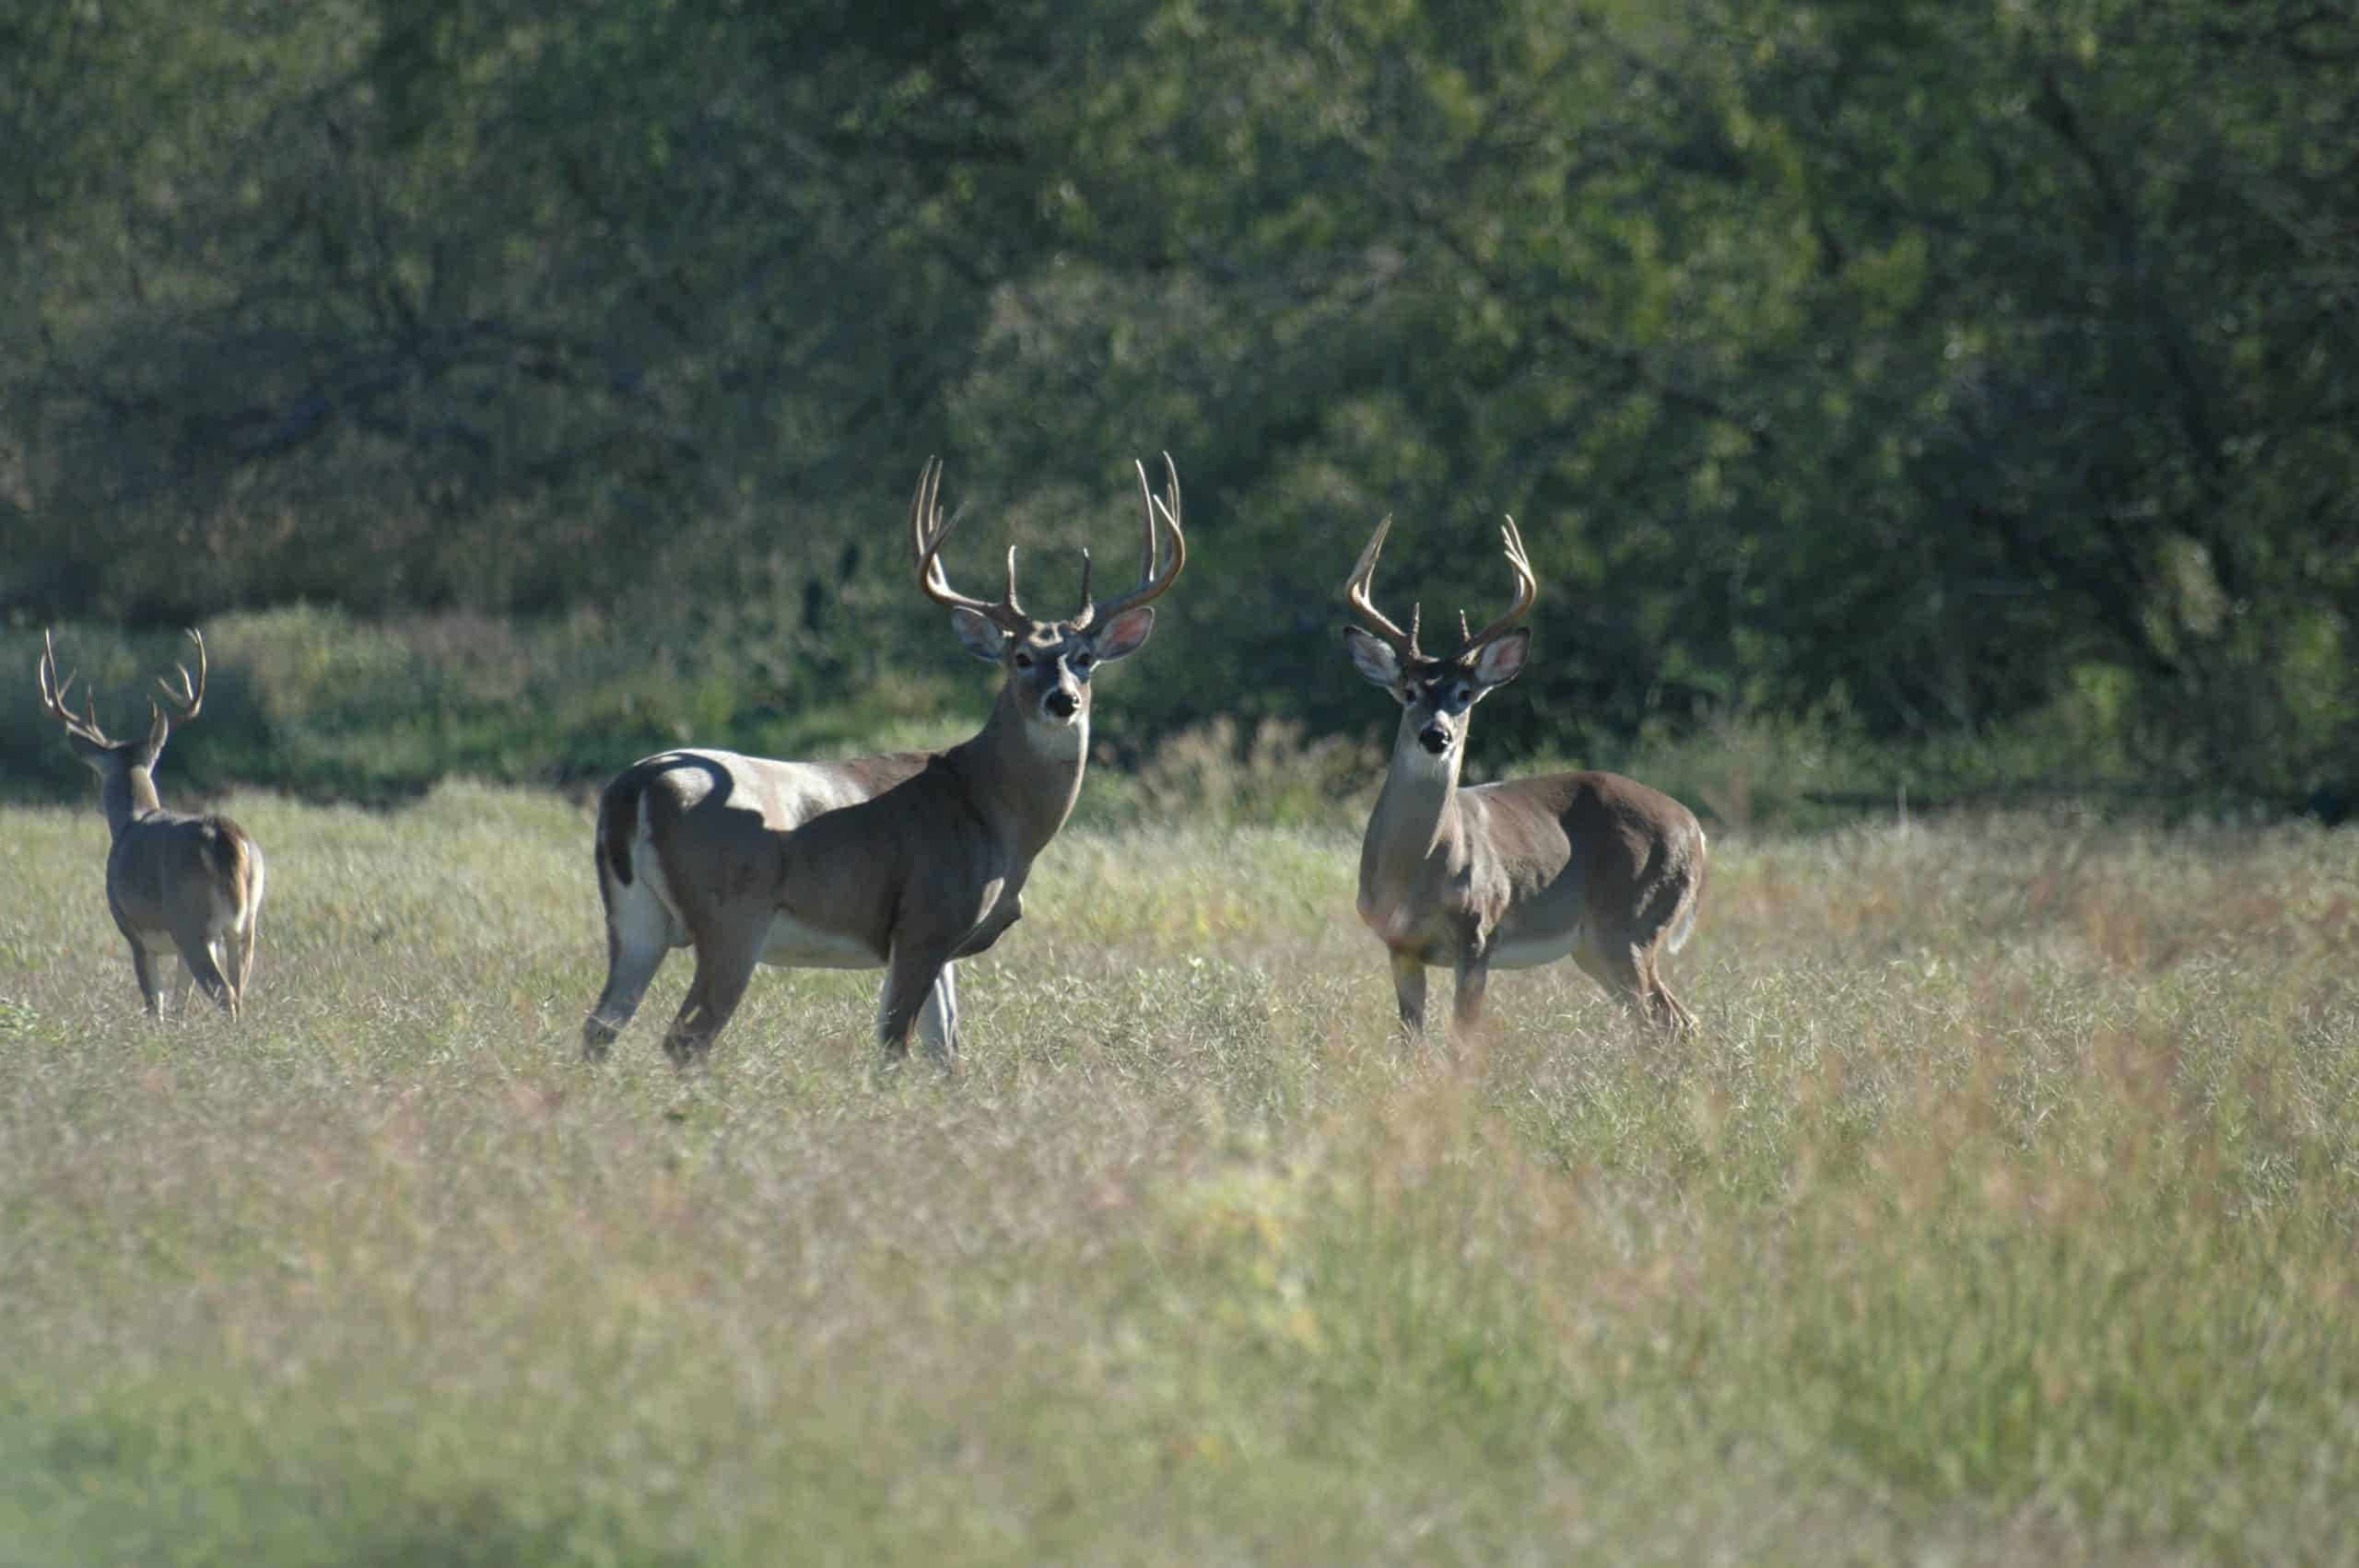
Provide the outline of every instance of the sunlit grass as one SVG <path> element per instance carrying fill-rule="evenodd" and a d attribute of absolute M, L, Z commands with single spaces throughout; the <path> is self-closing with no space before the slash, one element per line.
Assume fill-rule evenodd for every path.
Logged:
<path fill-rule="evenodd" d="M 1722 835 L 1698 934 L 1672 977 L 1707 1028 L 1688 1044 L 1641 1036 L 1569 966 L 1498 977 L 1488 1038 L 1461 1051 L 1393 1042 L 1383 964 L 1352 916 L 1349 834 L 1256 828 L 1068 834 L 1039 864 L 1022 926 L 962 976 L 968 1057 L 957 1082 L 874 1072 L 872 976 L 765 972 L 706 1073 L 674 1073 L 654 1043 L 687 977 L 677 958 L 604 1069 L 575 1060 L 603 955 L 583 811 L 552 797 L 458 786 L 393 815 L 232 798 L 272 870 L 250 1019 L 150 1029 L 104 907 L 96 811 L 6 811 L 0 851 L 0 1561 L 30 1562 L 2285 1562 L 2348 1559 L 2348 1500 L 2359 1485 L 2359 838 L 2310 831 L 2171 836 L 2017 819 L 1763 841 Z"/>

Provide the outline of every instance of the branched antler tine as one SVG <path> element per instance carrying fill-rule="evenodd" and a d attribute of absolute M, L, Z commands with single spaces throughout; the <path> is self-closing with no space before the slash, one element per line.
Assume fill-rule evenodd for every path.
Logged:
<path fill-rule="evenodd" d="M 1184 533 L 1181 527 L 1182 501 L 1180 484 L 1175 464 L 1168 451 L 1162 452 L 1167 474 L 1166 489 L 1168 501 L 1158 499 L 1156 503 L 1171 537 L 1173 558 L 1168 569 L 1169 576 L 1174 579 L 1184 565 L 1186 546 Z"/>
<path fill-rule="evenodd" d="M 175 664 L 181 679 L 181 686 L 177 691 L 161 677 L 157 677 L 157 683 L 168 699 L 182 710 L 171 721 L 176 725 L 194 719 L 201 708 L 206 684 L 207 661 L 201 634 L 190 627 L 186 634 L 195 644 L 198 661 L 197 673 L 193 684 L 186 664 Z"/>
<path fill-rule="evenodd" d="M 1417 656 L 1415 628 L 1418 611 L 1413 610 L 1412 629 L 1405 633 L 1374 606 L 1370 594 L 1372 574 L 1392 521 L 1389 513 L 1378 525 L 1345 585 L 1346 602 L 1367 629 L 1385 641 L 1404 660 Z"/>
<path fill-rule="evenodd" d="M 63 705 L 64 695 L 75 677 L 69 674 L 62 687 L 57 680 L 52 632 L 44 630 L 44 652 L 37 666 L 37 680 L 44 712 L 55 716 Z"/>
<path fill-rule="evenodd" d="M 1153 576 L 1157 542 L 1154 516 L 1158 510 L 1173 536 L 1176 549 L 1184 549 L 1184 538 L 1180 527 L 1182 499 L 1176 467 L 1168 451 L 1162 453 L 1166 470 L 1166 492 L 1168 500 L 1146 495 L 1144 468 L 1138 464 L 1143 494 L 1148 505 L 1145 543 L 1147 555 L 1143 565 L 1143 576 Z"/>
<path fill-rule="evenodd" d="M 1144 534 L 1141 581 L 1149 580 L 1154 577 L 1159 553 L 1158 521 L 1151 485 L 1143 462 L 1134 458 L 1133 466 L 1141 494 Z"/>
<path fill-rule="evenodd" d="M 1160 597 L 1173 583 L 1186 564 L 1186 544 L 1179 516 L 1180 494 L 1176 467 L 1168 452 L 1164 453 L 1168 500 L 1160 499 L 1153 494 L 1143 462 L 1133 460 L 1140 485 L 1144 515 L 1144 544 L 1140 580 L 1136 587 L 1106 602 L 1094 602 L 1090 612 L 1093 622 L 1100 622 Z M 1169 559 L 1158 565 L 1158 524 L 1169 532 Z"/>
<path fill-rule="evenodd" d="M 946 521 L 941 516 L 938 500 L 942 466 L 939 459 L 930 457 L 921 474 L 911 513 L 911 551 L 922 580 L 930 585 L 930 591 L 951 591 L 938 561 L 939 548 L 957 521 L 956 516 Z"/>
<path fill-rule="evenodd" d="M 958 521 L 957 514 L 945 520 L 938 506 L 942 465 L 938 458 L 928 459 L 912 502 L 910 527 L 912 548 L 921 588 L 929 597 L 947 607 L 992 615 L 996 608 L 987 602 L 960 593 L 951 586 L 938 558 L 941 548 Z"/>
<path fill-rule="evenodd" d="M 44 712 L 69 731 L 101 744 L 111 744 L 96 720 L 93 695 L 87 688 L 85 716 L 76 717 L 69 707 L 70 689 L 79 673 L 69 673 L 61 683 L 58 677 L 52 632 L 44 630 L 44 652 L 36 672 Z"/>
<path fill-rule="evenodd" d="M 913 498 L 910 522 L 912 558 L 919 568 L 921 579 L 931 579 L 935 585 L 946 588 L 936 558 L 940 545 L 951 525 L 939 515 L 938 494 L 941 466 L 938 459 L 930 457 L 921 472 L 918 488 Z"/>
<path fill-rule="evenodd" d="M 941 547 L 960 519 L 957 512 L 945 521 L 938 507 L 942 465 L 938 459 L 930 459 L 912 508 L 911 535 L 921 591 L 945 607 L 968 610 L 983 615 L 1003 628 L 1019 634 L 1029 629 L 1030 622 L 1015 602 L 1015 548 L 1010 548 L 1008 561 L 1008 591 L 1004 600 L 997 604 L 961 593 L 953 588 L 940 561 Z"/>
<path fill-rule="evenodd" d="M 1502 636 L 1523 619 L 1536 601 L 1536 578 L 1513 518 L 1508 516 L 1502 530 L 1504 552 L 1517 579 L 1517 597 L 1508 611 L 1466 641 L 1459 655 L 1462 659 Z"/>
<path fill-rule="evenodd" d="M 922 562 L 926 555 L 926 523 L 929 513 L 927 503 L 938 460 L 930 455 L 921 470 L 920 479 L 913 494 L 910 516 L 910 535 L 913 562 Z"/>
<path fill-rule="evenodd" d="M 1503 514 L 1502 540 L 1505 552 L 1520 576 L 1534 580 L 1536 592 L 1536 575 L 1533 571 L 1518 527 L 1511 515 Z"/>
<path fill-rule="evenodd" d="M 989 603 L 960 592 L 951 586 L 939 558 L 939 551 L 957 521 L 957 515 L 942 521 L 937 511 L 935 524 L 929 529 L 919 560 L 921 586 L 929 595 L 947 606 L 985 612 L 992 608 Z"/>

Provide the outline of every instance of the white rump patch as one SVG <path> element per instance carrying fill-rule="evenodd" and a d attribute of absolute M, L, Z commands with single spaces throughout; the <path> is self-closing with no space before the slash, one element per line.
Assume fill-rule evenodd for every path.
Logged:
<path fill-rule="evenodd" d="M 627 953 L 658 952 L 688 945 L 689 934 L 680 917 L 651 840 L 648 813 L 641 810 L 630 848 L 633 882 L 626 886 L 609 885 L 614 895 L 612 919 Z"/>
<path fill-rule="evenodd" d="M 263 900 L 265 883 L 265 867 L 259 848 L 250 842 L 248 848 L 251 874 L 250 895 L 245 904 L 238 912 L 234 929 L 242 932 L 258 910 Z"/>
<path fill-rule="evenodd" d="M 1692 885 L 1680 909 L 1668 943 L 1670 953 L 1676 954 L 1683 949 L 1693 931 L 1700 901 L 1700 893 Z M 1696 837 L 1696 867 L 1699 878 L 1708 852 L 1703 831 L 1699 825 Z"/>

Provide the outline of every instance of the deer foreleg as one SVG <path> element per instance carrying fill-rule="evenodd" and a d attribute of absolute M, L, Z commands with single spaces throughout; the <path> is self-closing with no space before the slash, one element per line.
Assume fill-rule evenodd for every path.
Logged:
<path fill-rule="evenodd" d="M 1426 991 L 1426 977 L 1422 958 L 1414 953 L 1394 948 L 1391 953 L 1391 971 L 1395 990 L 1399 1021 L 1402 1030 L 1411 1035 L 1421 1035 L 1424 1029 Z"/>
<path fill-rule="evenodd" d="M 1470 947 L 1461 952 L 1456 966 L 1456 977 L 1453 999 L 1453 1022 L 1455 1029 L 1462 1036 L 1472 1034 L 1481 1024 L 1489 965 L 1487 955 Z"/>
<path fill-rule="evenodd" d="M 957 949 L 955 956 L 961 958 L 974 956 L 987 950 L 1022 917 L 1020 894 L 1009 894 L 1003 897 Z"/>
<path fill-rule="evenodd" d="M 949 952 L 942 942 L 901 938 L 894 942 L 879 1004 L 876 1032 L 887 1065 L 905 1060 L 911 1035 L 922 1012 L 934 1012 L 943 1024 L 938 1040 L 930 1034 L 921 1037 L 929 1054 L 945 1070 L 953 1064 L 955 1048 L 955 982 L 949 981 Z"/>

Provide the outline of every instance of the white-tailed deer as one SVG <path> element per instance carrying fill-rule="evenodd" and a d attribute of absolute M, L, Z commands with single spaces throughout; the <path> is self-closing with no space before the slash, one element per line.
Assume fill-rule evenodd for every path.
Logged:
<path fill-rule="evenodd" d="M 1390 692 L 1403 708 L 1387 774 L 1364 838 L 1358 882 L 1358 915 L 1389 951 L 1401 1023 L 1412 1032 L 1423 1029 L 1427 965 L 1455 967 L 1454 1023 L 1463 1031 L 1478 1024 L 1489 970 L 1541 965 L 1567 956 L 1649 1021 L 1682 1030 L 1696 1021 L 1663 984 L 1659 966 L 1665 951 L 1676 954 L 1691 931 L 1707 873 L 1706 838 L 1694 813 L 1671 797 L 1619 775 L 1586 770 L 1460 788 L 1470 712 L 1478 701 L 1521 672 L 1532 635 L 1519 625 L 1536 600 L 1536 580 L 1511 517 L 1502 532 L 1518 593 L 1510 609 L 1479 633 L 1468 633 L 1461 614 L 1460 648 L 1447 659 L 1429 658 L 1419 649 L 1417 606 L 1405 634 L 1372 604 L 1369 581 L 1391 520 L 1376 528 L 1345 588 L 1346 603 L 1364 626 L 1345 628 L 1347 649 L 1363 676 Z"/>
<path fill-rule="evenodd" d="M 158 679 L 178 715 L 170 715 L 151 700 L 151 731 L 140 740 L 114 743 L 100 730 L 88 693 L 80 717 L 66 706 L 73 675 L 59 683 L 51 638 L 46 632 L 38 677 L 44 711 L 64 727 L 72 750 L 100 778 L 101 807 L 113 837 L 106 869 L 106 888 L 112 919 L 130 945 L 136 977 L 148 1014 L 160 1017 L 162 987 L 158 967 L 176 953 L 182 965 L 176 1006 L 184 1015 L 191 987 L 199 986 L 234 1019 L 239 1015 L 253 963 L 264 883 L 264 859 L 253 839 L 226 816 L 170 812 L 161 805 L 151 774 L 172 731 L 199 714 L 205 687 L 206 660 L 202 636 L 190 629 L 198 662 L 194 683 L 182 664 L 179 690 Z"/>
<path fill-rule="evenodd" d="M 1021 916 L 1021 893 L 1033 861 L 1066 821 L 1083 782 L 1094 671 L 1137 650 L 1154 626 L 1152 602 L 1168 590 L 1186 560 L 1177 473 L 1166 454 L 1166 496 L 1157 497 L 1137 464 L 1146 537 L 1138 586 L 1109 600 L 1092 601 L 1086 551 L 1079 609 L 1067 620 L 1034 620 L 1016 603 L 1014 547 L 1007 552 L 1007 590 L 996 604 L 955 591 L 939 559 L 950 526 L 939 511 L 940 462 L 928 461 L 911 503 L 909 537 L 921 590 L 951 611 L 952 628 L 970 654 L 1004 669 L 998 700 L 979 733 L 947 751 L 817 763 L 770 760 L 714 750 L 667 751 L 635 764 L 608 785 L 601 798 L 594 854 L 608 931 L 609 977 L 583 1031 L 584 1055 L 602 1058 L 672 948 L 693 947 L 696 974 L 663 1046 L 683 1064 L 703 1054 L 737 1008 L 756 965 L 886 969 L 875 1028 L 888 1063 L 905 1058 L 911 1031 L 945 1067 L 958 1049 L 954 960 L 985 952 Z M 1168 532 L 1168 557 L 1158 565 L 1160 536 Z"/>

